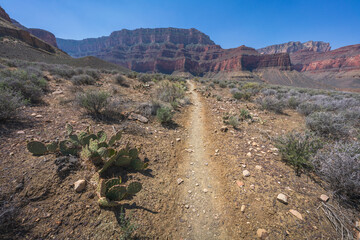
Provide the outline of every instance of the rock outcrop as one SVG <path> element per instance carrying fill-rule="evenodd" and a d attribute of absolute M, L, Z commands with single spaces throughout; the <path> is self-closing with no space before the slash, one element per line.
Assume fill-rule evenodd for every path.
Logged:
<path fill-rule="evenodd" d="M 291 54 L 291 60 L 296 70 L 301 71 L 330 71 L 328 70 L 337 71 L 348 71 L 353 70 L 360 69 L 360 44 L 347 46 L 330 51 L 321 53 L 315 53 L 308 50 L 304 50 Z"/>
<path fill-rule="evenodd" d="M 255 49 L 244 46 L 232 49 L 223 49 L 217 45 L 205 34 L 195 29 L 159 28 L 157 29 L 147 29 L 125 30 L 113 32 L 110 36 L 105 37 L 81 40 L 80 41 L 72 40 L 57 39 L 59 47 L 73 57 L 79 57 L 91 55 L 95 56 L 107 61 L 112 62 L 138 72 L 160 72 L 169 74 L 177 71 L 184 72 L 189 72 L 195 75 L 201 75 L 207 72 L 253 70 L 261 68 L 274 67 L 286 70 L 291 68 L 291 63 L 288 53 L 284 53 L 268 55 L 261 55 Z"/>
<path fill-rule="evenodd" d="M 57 48 L 58 48 L 55 35 L 48 31 L 41 29 L 29 28 L 28 31 L 33 35 L 48 43 L 53 46 Z"/>
<path fill-rule="evenodd" d="M 11 20 L 9 16 L 4 9 L 0 6 L 0 17 L 5 20 L 9 22 L 11 22 Z"/>
<path fill-rule="evenodd" d="M 298 41 L 296 42 L 291 42 L 280 44 L 268 46 L 264 48 L 257 49 L 258 52 L 264 54 L 286 53 L 294 53 L 301 50 L 307 50 L 311 52 L 326 52 L 330 51 L 331 48 L 329 43 L 324 42 L 320 41 L 310 41 L 302 43 Z"/>

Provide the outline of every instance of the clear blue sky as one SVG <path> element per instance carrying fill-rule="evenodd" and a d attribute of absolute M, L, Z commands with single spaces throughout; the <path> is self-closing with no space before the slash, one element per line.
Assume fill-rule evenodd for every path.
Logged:
<path fill-rule="evenodd" d="M 27 27 L 40 28 L 53 32 L 57 37 L 69 39 L 79 39 L 109 35 L 112 31 L 124 29 L 167 27 L 196 28 L 210 36 L 211 39 L 224 48 L 230 48 L 245 45 L 256 48 L 279 43 L 295 41 L 320 40 L 330 42 L 333 49 L 347 45 L 360 43 L 360 0 L 296 0 L 221 0 L 93 0 L 0 0 L 0 5 L 15 19 Z"/>

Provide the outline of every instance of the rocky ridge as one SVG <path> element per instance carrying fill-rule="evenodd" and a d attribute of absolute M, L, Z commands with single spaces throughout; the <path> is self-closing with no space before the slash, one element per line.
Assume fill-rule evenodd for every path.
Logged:
<path fill-rule="evenodd" d="M 320 41 L 309 41 L 302 43 L 298 41 L 296 42 L 291 41 L 286 43 L 273 45 L 258 49 L 256 50 L 260 53 L 265 54 L 286 53 L 294 53 L 301 50 L 307 50 L 311 52 L 326 52 L 330 51 L 331 48 L 330 43 L 328 43 Z"/>
<path fill-rule="evenodd" d="M 223 49 L 217 45 L 205 34 L 195 29 L 159 28 L 155 29 L 147 29 L 125 30 L 113 32 L 109 37 L 105 37 L 81 40 L 80 41 L 72 40 L 56 39 L 60 48 L 74 57 L 78 57 L 92 55 L 107 61 L 121 65 L 138 72 L 160 72 L 170 74 L 174 72 L 189 72 L 195 75 L 201 75 L 207 72 L 252 70 L 269 67 L 274 67 L 286 70 L 290 69 L 291 65 L 289 55 L 284 53 L 269 55 L 261 55 L 255 49 L 244 46 L 231 49 Z"/>

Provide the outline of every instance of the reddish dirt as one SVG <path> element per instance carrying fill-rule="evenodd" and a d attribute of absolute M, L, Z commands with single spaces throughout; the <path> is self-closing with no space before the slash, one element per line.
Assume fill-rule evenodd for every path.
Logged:
<path fill-rule="evenodd" d="M 1 200 L 16 208 L 12 228 L 0 234 L 3 239 L 106 239 L 119 238 L 124 235 L 120 222 L 120 208 L 102 209 L 97 205 L 96 184 L 93 180 L 94 168 L 80 161 L 78 167 L 61 179 L 56 171 L 55 154 L 39 157 L 31 156 L 26 150 L 26 142 L 31 139 L 45 141 L 63 137 L 65 123 L 71 123 L 75 130 L 81 130 L 90 124 L 97 130 L 104 130 L 110 135 L 115 130 L 123 130 L 124 134 L 120 145 L 130 144 L 141 148 L 141 158 L 150 161 L 149 169 L 141 173 L 133 172 L 127 174 L 127 180 L 140 180 L 144 188 L 132 199 L 124 201 L 123 207 L 126 214 L 137 227 L 134 233 L 139 239 L 255 239 L 258 229 L 265 229 L 269 235 L 268 239 L 333 239 L 336 233 L 319 208 L 320 202 L 317 198 L 322 194 L 329 194 L 311 179 L 304 175 L 297 177 L 294 170 L 282 163 L 271 139 L 294 129 L 304 129 L 304 119 L 294 111 L 288 111 L 283 116 L 258 110 L 254 104 L 236 101 L 229 97 L 227 89 L 212 92 L 223 96 L 222 101 L 200 95 L 202 91 L 189 88 L 192 104 L 177 111 L 174 119 L 177 124 L 176 128 L 165 128 L 152 118 L 149 124 L 126 120 L 108 123 L 94 121 L 70 104 L 75 92 L 68 81 L 57 82 L 50 80 L 50 91 L 62 90 L 63 94 L 45 96 L 45 105 L 23 108 L 21 121 L 2 125 L 0 139 L 1 147 L 0 160 L 1 167 L 0 172 Z M 111 83 L 111 76 L 106 76 L 99 86 L 123 98 L 124 111 L 133 111 L 136 104 L 150 100 L 153 87 L 148 90 L 131 88 L 140 83 L 131 80 L 130 88 L 122 88 Z M 227 132 L 220 131 L 223 114 L 227 112 L 239 113 L 241 108 L 248 109 L 254 118 L 254 122 L 242 122 L 237 130 L 229 127 Z M 75 193 L 73 183 L 79 179 L 87 179 L 85 192 Z M 279 193 L 287 194 L 290 204 L 286 205 L 275 199 Z M 302 214 L 303 221 L 297 218 L 288 211 L 292 209 Z M 243 170 L 250 171 L 250 177 L 243 177 Z M 177 184 L 180 177 L 184 182 Z M 37 119 L 34 114 L 43 116 Z M 246 209 L 241 212 L 242 204 Z"/>

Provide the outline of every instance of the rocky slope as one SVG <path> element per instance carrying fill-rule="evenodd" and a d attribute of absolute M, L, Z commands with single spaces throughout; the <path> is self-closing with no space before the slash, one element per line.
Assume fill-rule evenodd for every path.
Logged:
<path fill-rule="evenodd" d="M 0 6 L 0 17 L 5 20 L 9 22 L 11 22 L 11 20 L 9 16 L 4 9 Z"/>
<path fill-rule="evenodd" d="M 258 52 L 264 54 L 286 53 L 292 53 L 296 52 L 300 50 L 307 50 L 313 52 L 325 52 L 330 51 L 331 48 L 329 43 L 324 42 L 320 41 L 310 41 L 302 43 L 298 41 L 296 42 L 292 42 L 291 40 L 291 42 L 280 44 L 268 46 L 264 48 L 257 49 Z"/>
<path fill-rule="evenodd" d="M 12 24 L 17 27 L 26 31 L 27 31 L 38 38 L 55 47 L 58 48 L 57 41 L 56 43 L 56 38 L 54 34 L 48 31 L 42 29 L 32 28 L 28 28 L 24 26 L 14 19 L 11 19 Z"/>
<path fill-rule="evenodd" d="M 282 69 L 290 69 L 291 65 L 289 55 L 284 53 L 269 55 L 261 55 L 255 49 L 243 46 L 232 49 L 223 49 L 217 45 L 205 34 L 195 29 L 158 28 L 156 29 L 147 29 L 123 30 L 114 32 L 108 37 L 88 39 L 78 41 L 74 40 L 56 39 L 60 48 L 74 57 L 78 57 L 92 55 L 100 58 L 126 67 L 132 70 L 142 72 L 153 72 L 172 73 L 177 71 L 184 72 L 189 72 L 196 75 L 201 75 L 207 72 L 252 70 L 269 67 L 274 67 Z"/>

